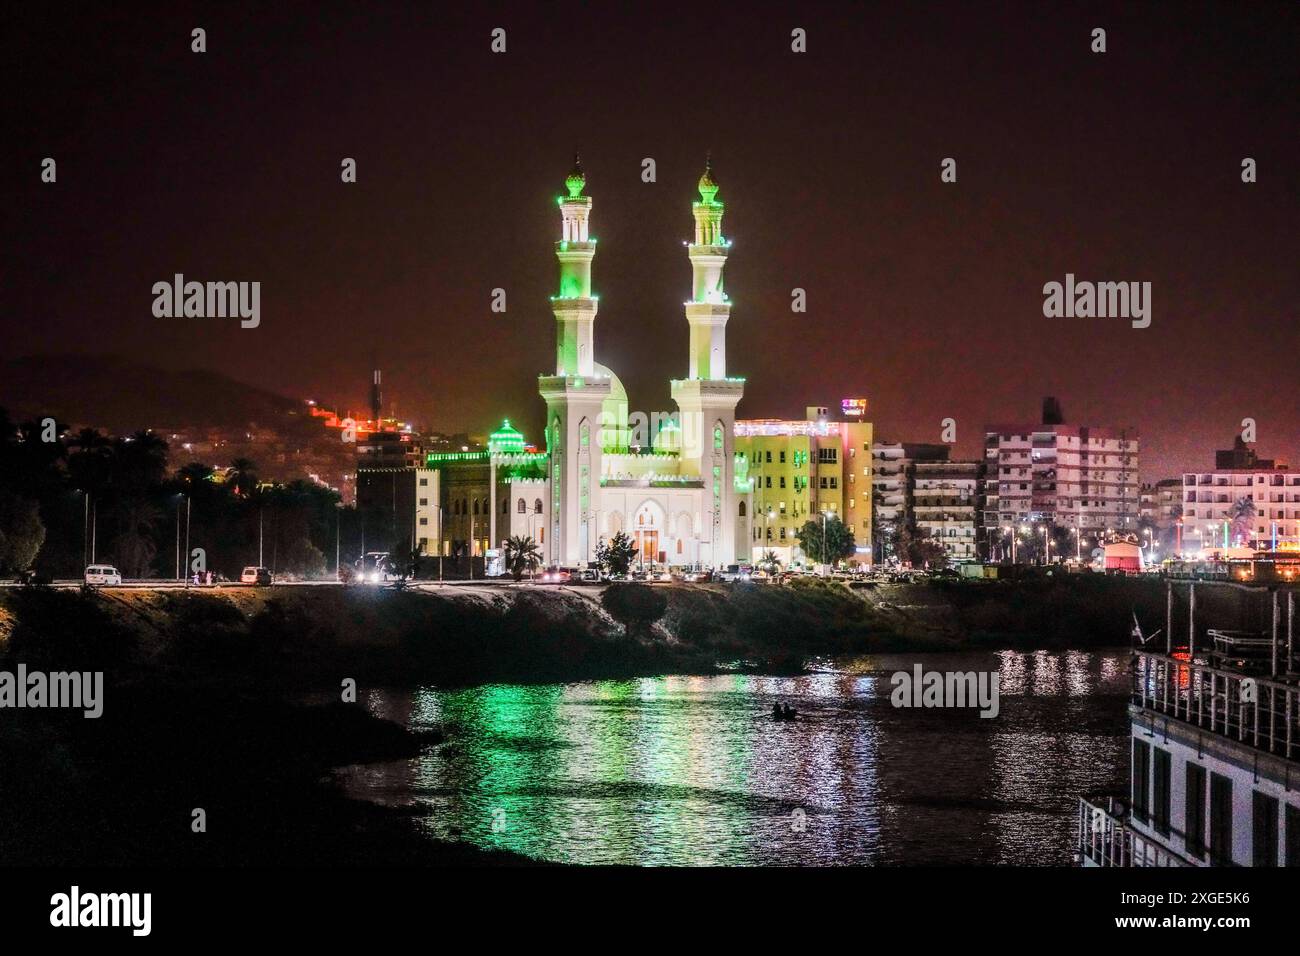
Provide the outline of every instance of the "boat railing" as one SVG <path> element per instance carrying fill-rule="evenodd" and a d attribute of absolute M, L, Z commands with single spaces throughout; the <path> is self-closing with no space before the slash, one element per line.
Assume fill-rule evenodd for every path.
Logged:
<path fill-rule="evenodd" d="M 1135 655 L 1133 703 L 1143 708 L 1166 715 L 1288 760 L 1300 758 L 1300 686 L 1277 679 L 1195 662 L 1187 658 L 1138 650 Z"/>
<path fill-rule="evenodd" d="M 1131 827 L 1128 822 L 1128 811 L 1122 801 L 1112 797 L 1093 799 L 1081 797 L 1079 801 L 1078 838 L 1079 861 L 1103 867 L 1180 867 L 1192 865 L 1176 853 Z"/>

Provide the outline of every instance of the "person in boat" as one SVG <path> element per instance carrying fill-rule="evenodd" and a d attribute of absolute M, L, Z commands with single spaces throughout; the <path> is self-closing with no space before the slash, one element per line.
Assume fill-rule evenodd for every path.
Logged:
<path fill-rule="evenodd" d="M 772 710 L 772 718 L 776 720 L 782 719 L 782 714 L 781 705 L 778 703 L 774 703 Z"/>
<path fill-rule="evenodd" d="M 796 716 L 796 711 L 787 704 L 783 705 L 783 711 L 782 715 L 785 720 L 794 720 Z"/>

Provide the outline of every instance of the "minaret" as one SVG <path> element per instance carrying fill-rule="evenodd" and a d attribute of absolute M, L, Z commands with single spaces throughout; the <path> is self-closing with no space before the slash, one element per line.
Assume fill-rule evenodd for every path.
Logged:
<path fill-rule="evenodd" d="M 552 298 L 552 307 L 557 323 L 556 376 L 589 376 L 594 372 L 593 329 L 599 300 L 591 295 L 591 265 L 596 249 L 596 242 L 588 236 L 588 220 L 592 204 L 591 198 L 581 194 L 585 186 L 585 178 L 579 157 L 575 154 L 573 167 L 565 181 L 568 196 L 556 199 L 562 214 L 562 237 L 556 244 L 556 255 L 560 265 L 559 294 Z"/>
<path fill-rule="evenodd" d="M 706 168 L 698 183 L 701 200 L 692 204 L 695 226 L 694 242 L 687 247 L 693 273 L 693 298 L 685 304 L 686 316 L 690 325 L 690 351 L 689 378 L 720 380 L 726 378 L 725 328 L 730 312 L 730 304 L 723 289 L 723 270 L 731 244 L 721 234 L 721 221 L 725 205 L 715 198 L 719 188 L 712 176 L 711 161 L 706 161 Z"/>
<path fill-rule="evenodd" d="M 718 566 L 733 562 L 737 553 L 747 553 L 749 544 L 744 523 L 738 524 L 738 494 L 735 489 L 734 435 L 735 407 L 743 395 L 744 379 L 726 376 L 725 328 L 732 307 L 723 290 L 723 270 L 731 244 L 720 233 L 724 205 L 715 198 L 719 188 L 712 175 L 711 161 L 707 163 L 698 185 L 700 200 L 692 205 L 695 224 L 695 241 L 687 246 L 693 274 L 692 298 L 684 306 L 690 329 L 689 378 L 672 381 L 672 395 L 679 408 L 682 431 L 680 466 L 683 475 L 698 475 L 706 491 L 705 504 L 706 522 L 701 534 L 702 561 Z"/>
<path fill-rule="evenodd" d="M 595 362 L 593 332 L 598 300 L 591 293 L 591 265 L 597 243 L 587 234 L 592 198 L 581 195 L 586 181 L 578 156 L 565 182 L 568 196 L 559 198 L 563 233 L 555 248 L 560 267 L 560 289 L 551 301 L 556 321 L 556 367 L 554 375 L 539 376 L 539 391 L 547 405 L 548 496 L 542 545 L 548 563 L 575 566 L 593 559 L 598 540 L 597 515 L 602 463 L 602 436 L 604 420 L 626 423 L 626 396 L 609 371 Z"/>
<path fill-rule="evenodd" d="M 373 421 L 378 429 L 382 416 L 381 373 L 379 369 L 374 369 L 372 375 L 371 398 L 371 408 Z"/>

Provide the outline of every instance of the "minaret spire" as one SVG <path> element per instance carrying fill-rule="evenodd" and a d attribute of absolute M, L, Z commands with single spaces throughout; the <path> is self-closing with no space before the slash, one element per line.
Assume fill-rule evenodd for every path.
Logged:
<path fill-rule="evenodd" d="M 716 199 L 719 187 L 713 176 L 710 151 L 706 158 L 706 166 L 697 186 L 701 199 L 692 205 L 695 222 L 695 241 L 687 247 L 693 273 L 693 298 L 684 306 L 691 329 L 690 362 L 689 378 L 718 380 L 726 378 L 725 327 L 730 311 L 730 303 L 724 291 L 723 270 L 731 243 L 722 236 L 721 225 L 725 205 Z"/>
<path fill-rule="evenodd" d="M 594 368 L 593 339 L 595 318 L 598 308 L 598 299 L 591 294 L 591 263 L 595 253 L 596 240 L 588 236 L 588 220 L 592 204 L 591 197 L 582 195 L 586 181 L 579 154 L 575 150 L 573 167 L 565 179 L 566 196 L 557 198 L 562 220 L 562 237 L 556 244 L 556 255 L 560 265 L 559 294 L 552 298 L 552 308 L 557 321 L 557 345 L 556 376 L 592 376 Z"/>

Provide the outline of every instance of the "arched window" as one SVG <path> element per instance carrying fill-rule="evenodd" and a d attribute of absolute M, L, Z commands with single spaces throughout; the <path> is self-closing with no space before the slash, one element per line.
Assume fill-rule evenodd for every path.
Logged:
<path fill-rule="evenodd" d="M 746 517 L 747 511 L 746 502 L 743 500 L 739 502 L 739 509 L 738 513 L 739 517 Z"/>
<path fill-rule="evenodd" d="M 468 514 L 468 499 L 460 499 L 460 514 L 463 516 Z"/>
<path fill-rule="evenodd" d="M 517 506 L 517 513 L 522 514 L 527 514 L 527 503 L 522 497 L 518 499 Z"/>
<path fill-rule="evenodd" d="M 509 515 L 509 504 L 508 499 L 503 499 L 501 506 L 501 511 L 503 515 Z"/>
<path fill-rule="evenodd" d="M 542 499 L 536 498 L 534 504 L 534 514 L 541 514 L 543 511 L 543 506 Z"/>

